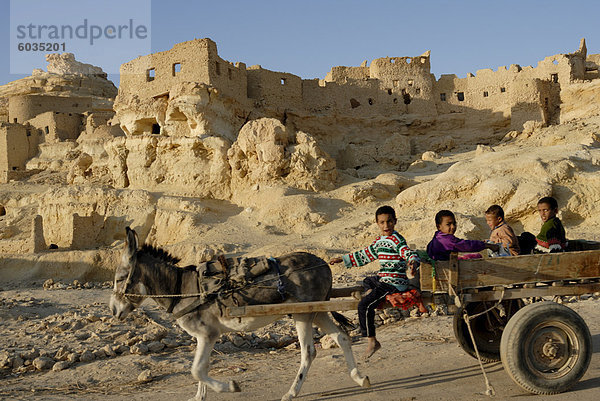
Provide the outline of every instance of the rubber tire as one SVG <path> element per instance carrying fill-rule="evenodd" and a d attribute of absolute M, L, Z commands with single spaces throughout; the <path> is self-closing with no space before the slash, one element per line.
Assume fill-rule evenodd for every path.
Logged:
<path fill-rule="evenodd" d="M 566 391 L 579 381 L 588 368 L 592 354 L 592 339 L 588 328 L 584 320 L 573 310 L 563 305 L 548 301 L 530 304 L 518 311 L 509 321 L 502 335 L 500 348 L 501 360 L 506 371 L 513 380 L 524 389 L 532 393 L 547 395 L 560 393 Z M 545 372 L 539 368 L 547 366 L 535 362 L 551 361 L 547 355 L 542 355 L 545 345 L 553 343 L 546 342 L 542 344 L 542 339 L 551 334 L 557 336 L 562 335 L 568 347 L 566 361 L 556 360 L 562 365 L 552 366 L 556 372 Z M 537 345 L 533 343 L 535 339 L 540 340 Z M 536 361 L 536 350 L 538 353 Z"/>
<path fill-rule="evenodd" d="M 493 330 L 489 330 L 488 318 L 487 314 L 479 316 L 471 321 L 471 327 L 479 353 L 480 359 L 484 362 L 497 362 L 501 360 L 500 353 L 500 344 L 503 328 L 514 314 L 524 305 L 520 299 L 512 299 L 501 302 L 505 309 L 507 316 L 499 321 L 493 315 L 489 317 L 495 322 Z M 463 317 L 463 311 L 466 309 L 469 315 L 473 315 L 482 312 L 495 304 L 495 302 L 475 302 L 469 303 L 464 307 L 459 308 L 453 319 L 453 326 L 454 334 L 461 348 L 469 355 L 477 359 L 477 355 L 474 348 L 467 325 Z"/>

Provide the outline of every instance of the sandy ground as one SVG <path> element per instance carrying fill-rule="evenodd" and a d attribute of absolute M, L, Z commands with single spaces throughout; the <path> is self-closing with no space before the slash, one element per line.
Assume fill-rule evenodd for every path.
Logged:
<path fill-rule="evenodd" d="M 195 394 L 196 384 L 189 371 L 193 357 L 194 346 L 189 336 L 173 325 L 170 317 L 149 301 L 122 322 L 113 321 L 107 308 L 111 290 L 95 283 L 90 289 L 69 288 L 44 290 L 40 281 L 3 287 L 0 296 L 0 351 L 10 356 L 33 350 L 57 359 L 56 352 L 77 355 L 79 360 L 85 351 L 95 354 L 89 362 L 75 361 L 63 370 L 36 370 L 26 358 L 22 367 L 0 369 L 0 400 L 60 400 L 77 399 L 110 401 L 115 400 L 186 400 Z M 356 386 L 346 373 L 344 361 L 340 349 L 320 349 L 298 399 L 303 400 L 485 400 L 485 383 L 477 361 L 462 351 L 452 335 L 452 316 L 431 316 L 427 317 L 408 317 L 380 327 L 378 334 L 384 348 L 366 362 L 361 357 L 366 343 L 357 337 L 353 348 L 361 370 L 371 378 L 372 388 L 366 389 Z M 288 390 L 299 364 L 300 353 L 293 342 L 285 347 L 260 348 L 244 345 L 239 348 L 223 341 L 212 355 L 211 375 L 222 380 L 235 379 L 242 388 L 243 393 L 219 394 L 209 391 L 208 400 L 278 400 Z M 600 300 L 591 298 L 567 304 L 583 316 L 592 332 L 594 352 L 589 369 L 581 381 L 569 392 L 554 396 L 533 396 L 525 392 L 508 377 L 500 363 L 484 364 L 485 369 L 496 392 L 496 399 L 591 400 L 600 398 Z M 267 328 L 287 342 L 291 321 L 286 320 Z M 137 378 L 143 371 L 153 376 L 150 382 L 142 383 Z M 117 350 L 112 356 L 101 353 L 106 347 Z M 151 349 L 145 351 L 139 344 L 146 344 Z"/>

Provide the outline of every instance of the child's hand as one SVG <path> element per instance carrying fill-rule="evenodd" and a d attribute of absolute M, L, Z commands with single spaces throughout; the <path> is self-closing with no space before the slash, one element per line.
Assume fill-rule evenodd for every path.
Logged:
<path fill-rule="evenodd" d="M 330 264 L 332 265 L 343 262 L 343 259 L 338 257 L 339 258 L 332 258 L 329 263 Z"/>
<path fill-rule="evenodd" d="M 415 277 L 416 272 L 418 265 L 417 267 L 417 262 L 413 261 L 411 261 L 407 263 L 407 270 L 406 275 L 407 273 L 407 278 L 411 279 Z"/>
<path fill-rule="evenodd" d="M 500 248 L 500 244 L 492 243 L 487 243 L 486 246 L 486 248 L 492 250 L 494 252 L 499 252 Z"/>

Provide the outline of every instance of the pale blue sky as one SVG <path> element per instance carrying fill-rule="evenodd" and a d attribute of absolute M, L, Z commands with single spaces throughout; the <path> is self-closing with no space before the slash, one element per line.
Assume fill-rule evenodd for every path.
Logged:
<path fill-rule="evenodd" d="M 519 0 L 494 1 L 388 0 L 319 0 L 249 0 L 191 1 L 171 0 L 165 1 L 153 0 L 151 10 L 151 46 L 153 52 L 167 50 L 176 43 L 197 38 L 209 37 L 216 42 L 221 57 L 232 62 L 240 61 L 250 65 L 259 64 L 270 70 L 289 72 L 305 78 L 323 78 L 333 65 L 359 66 L 362 61 L 387 56 L 416 56 L 431 49 L 432 72 L 436 75 L 455 72 L 460 78 L 479 69 L 513 64 L 534 65 L 546 56 L 575 51 L 582 37 L 586 38 L 589 53 L 600 53 L 600 1 Z M 9 29 L 10 23 L 9 0 L 0 0 L 0 85 L 24 76 L 9 74 Z M 109 76 L 118 86 L 118 74 Z M 138 56 L 133 54 L 120 62 L 125 62 Z M 94 3 L 101 8 L 102 0 Z"/>

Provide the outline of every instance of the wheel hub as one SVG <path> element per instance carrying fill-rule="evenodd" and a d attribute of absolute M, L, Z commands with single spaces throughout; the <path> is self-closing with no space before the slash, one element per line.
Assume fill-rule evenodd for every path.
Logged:
<path fill-rule="evenodd" d="M 553 359 L 557 356 L 559 349 L 559 348 L 558 344 L 554 343 L 552 339 L 550 337 L 547 342 L 543 345 L 542 349 L 543 355 L 551 359 Z"/>
<path fill-rule="evenodd" d="M 546 326 L 534 331 L 531 335 L 533 339 L 531 343 L 532 347 L 531 362 L 538 372 L 545 372 L 545 374 L 551 374 L 560 370 L 568 364 L 571 358 L 570 351 L 571 343 L 569 334 L 560 328 L 551 326 Z"/>

